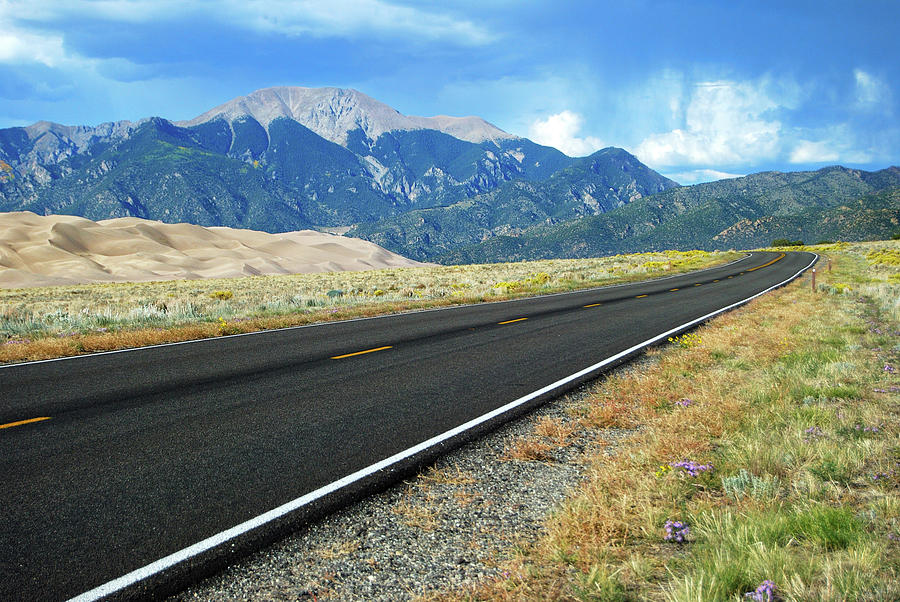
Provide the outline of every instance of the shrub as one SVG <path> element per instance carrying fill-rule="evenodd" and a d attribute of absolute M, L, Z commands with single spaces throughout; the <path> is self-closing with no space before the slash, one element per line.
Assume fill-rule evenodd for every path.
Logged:
<path fill-rule="evenodd" d="M 779 482 L 778 477 L 759 477 L 751 473 L 745 469 L 741 469 L 737 475 L 721 477 L 722 487 L 725 494 L 730 496 L 737 500 L 747 496 L 757 499 L 762 499 L 771 498 L 777 495 Z"/>
<path fill-rule="evenodd" d="M 866 259 L 871 264 L 878 264 L 885 265 L 900 266 L 900 250 L 896 249 L 875 249 L 866 253 Z"/>
<path fill-rule="evenodd" d="M 640 267 L 645 268 L 650 271 L 657 270 L 663 270 L 667 269 L 671 267 L 671 262 L 655 261 L 649 261 L 642 263 Z"/>
<path fill-rule="evenodd" d="M 825 284 L 819 285 L 818 289 L 830 294 L 843 294 L 851 291 L 852 290 L 850 286 L 846 284 L 840 283 L 835 283 L 831 285 Z"/>
<path fill-rule="evenodd" d="M 547 283 L 550 279 L 550 275 L 545 272 L 538 272 L 529 277 L 526 281 L 526 284 L 533 285 L 542 285 Z"/>

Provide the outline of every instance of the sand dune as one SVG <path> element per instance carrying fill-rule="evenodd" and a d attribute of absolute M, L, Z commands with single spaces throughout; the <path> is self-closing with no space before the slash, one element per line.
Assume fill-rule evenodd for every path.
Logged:
<path fill-rule="evenodd" d="M 186 224 L 168 224 L 136 218 L 121 218 L 95 222 L 79 217 L 59 215 L 39 216 L 30 212 L 0 213 L 0 287 L 12 288 L 98 282 L 138 281 L 232 277 L 251 275 L 374 269 L 390 267 L 411 267 L 424 265 L 395 254 L 366 241 L 311 231 L 278 234 L 218 227 L 209 228 Z"/>

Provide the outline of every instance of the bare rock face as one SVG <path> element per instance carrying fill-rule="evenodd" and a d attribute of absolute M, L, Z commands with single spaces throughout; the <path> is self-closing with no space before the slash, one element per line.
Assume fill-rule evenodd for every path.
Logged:
<path fill-rule="evenodd" d="M 41 179 L 46 177 L 44 166 L 57 164 L 77 154 L 87 152 L 94 144 L 121 140 L 129 135 L 141 122 L 124 121 L 104 123 L 96 127 L 86 126 L 68 126 L 45 121 L 41 121 L 24 128 L 19 128 L 23 145 L 27 145 L 28 151 L 19 155 L 14 166 L 19 173 L 24 174 L 35 173 Z"/>
<path fill-rule="evenodd" d="M 250 116 L 267 128 L 274 119 L 282 117 L 295 120 L 324 138 L 346 147 L 349 133 L 360 128 L 370 140 L 375 140 L 386 132 L 425 129 L 437 130 L 462 140 L 475 143 L 496 140 L 517 138 L 478 117 L 451 117 L 447 116 L 425 117 L 405 116 L 389 106 L 355 90 L 335 88 L 274 87 L 258 90 L 246 96 L 239 97 L 212 109 L 193 119 L 176 124 L 186 128 L 222 118 L 229 122 L 244 116 Z"/>

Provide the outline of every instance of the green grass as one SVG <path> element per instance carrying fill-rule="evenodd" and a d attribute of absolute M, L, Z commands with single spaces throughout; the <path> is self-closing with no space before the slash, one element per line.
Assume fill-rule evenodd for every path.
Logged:
<path fill-rule="evenodd" d="M 445 596 L 465 600 L 603 600 L 610 599 L 696 601 L 743 600 L 766 580 L 774 582 L 780 600 L 900 600 L 900 327 L 896 311 L 900 290 L 900 266 L 891 263 L 897 242 L 826 246 L 833 269 L 820 269 L 818 289 L 813 293 L 808 277 L 715 320 L 697 331 L 697 345 L 673 344 L 652 354 L 659 362 L 636 373 L 611 376 L 577 411 L 588 428 L 641 425 L 611 456 L 605 448 L 585 461 L 589 467 L 583 486 L 548 519 L 544 536 L 504 565 L 509 577 Z M 688 524 L 690 533 L 685 543 L 666 542 L 664 524 L 677 520 Z M 715 467 L 692 477 L 670 466 L 684 458 Z M 832 294 L 833 282 L 853 282 L 852 288 Z M 686 398 L 693 401 L 684 407 L 675 403 Z"/>

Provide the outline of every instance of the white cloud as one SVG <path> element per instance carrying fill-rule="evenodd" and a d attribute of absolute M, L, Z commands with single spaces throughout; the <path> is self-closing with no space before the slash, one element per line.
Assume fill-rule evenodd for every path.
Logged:
<path fill-rule="evenodd" d="M 102 0 L 90 2 L 71 0 L 9 0 L 0 4 L 1 9 L 22 19 L 52 21 L 79 18 L 98 18 L 129 23 L 163 22 L 195 17 L 227 23 L 244 29 L 288 35 L 337 36 L 347 37 L 361 35 L 403 35 L 411 39 L 442 39 L 465 45 L 480 45 L 493 41 L 498 36 L 475 22 L 433 9 L 393 4 L 385 0 L 246 0 L 201 1 L 185 3 L 181 0 Z"/>
<path fill-rule="evenodd" d="M 742 177 L 747 174 L 730 173 L 711 169 L 699 169 L 676 173 L 667 173 L 663 175 L 680 183 L 686 185 L 732 178 Z"/>
<path fill-rule="evenodd" d="M 789 155 L 789 161 L 792 163 L 815 163 L 834 162 L 839 160 L 840 156 L 839 152 L 833 147 L 831 142 L 826 140 L 815 142 L 801 139 L 796 141 L 794 146 Z"/>
<path fill-rule="evenodd" d="M 857 148 L 852 131 L 844 124 L 823 129 L 823 137 L 817 141 L 798 139 L 792 142 L 789 150 L 788 161 L 795 164 L 848 163 L 870 163 L 874 158 L 871 150 L 862 150 Z"/>
<path fill-rule="evenodd" d="M 593 136 L 577 137 L 583 125 L 583 118 L 578 114 L 568 110 L 551 115 L 545 119 L 535 120 L 529 128 L 529 138 L 540 144 L 555 147 L 567 155 L 575 157 L 588 155 L 603 147 L 601 140 Z"/>
<path fill-rule="evenodd" d="M 687 100 L 683 127 L 666 132 L 650 135 L 637 145 L 634 152 L 642 161 L 654 166 L 699 165 L 734 165 L 751 163 L 756 160 L 772 157 L 778 153 L 782 126 L 779 120 L 770 117 L 771 113 L 782 106 L 768 90 L 769 86 L 767 81 L 756 82 L 713 81 L 698 83 L 690 91 Z"/>
<path fill-rule="evenodd" d="M 472 21 L 418 8 L 390 4 L 381 0 L 331 0 L 326 3 L 315 0 L 255 0 L 233 1 L 227 3 L 228 9 L 238 19 L 252 24 L 257 29 L 287 34 L 335 35 L 353 35 L 373 32 L 378 33 L 401 34 L 416 38 L 438 38 L 476 45 L 492 41 L 495 36 Z"/>
<path fill-rule="evenodd" d="M 24 64 L 42 64 L 48 67 L 56 67 L 66 62 L 68 58 L 64 49 L 62 37 L 56 35 L 33 32 L 17 28 L 3 21 L 0 16 L 0 63 Z"/>
<path fill-rule="evenodd" d="M 869 110 L 888 106 L 890 102 L 890 97 L 891 93 L 889 87 L 882 81 L 878 78 L 860 69 L 854 69 L 856 103 L 858 108 Z"/>

